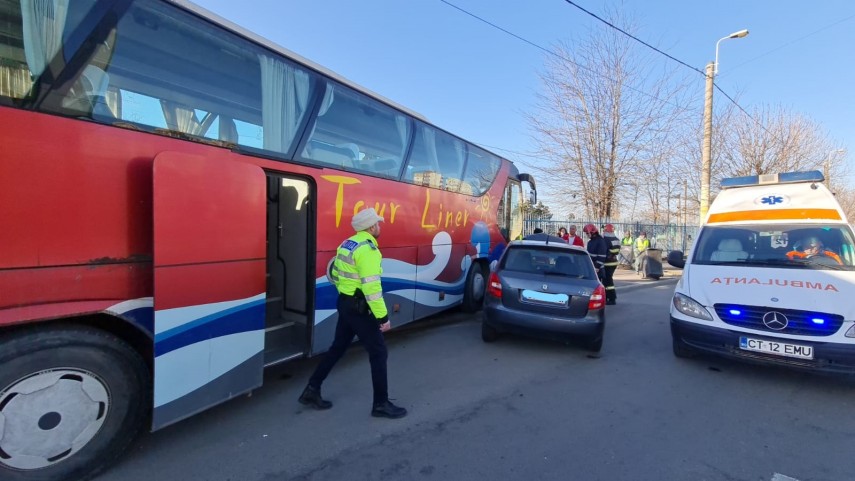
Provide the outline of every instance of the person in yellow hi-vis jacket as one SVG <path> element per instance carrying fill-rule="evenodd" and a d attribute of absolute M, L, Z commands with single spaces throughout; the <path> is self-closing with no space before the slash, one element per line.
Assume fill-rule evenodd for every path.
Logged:
<path fill-rule="evenodd" d="M 353 340 L 354 334 L 359 338 L 369 355 L 373 388 L 373 404 L 371 415 L 375 417 L 400 418 L 407 414 L 407 410 L 389 402 L 387 378 L 387 350 L 382 332 L 388 331 L 391 327 L 381 287 L 381 254 L 376 240 L 380 237 L 380 224 L 384 219 L 376 213 L 373 207 L 361 211 L 353 216 L 351 224 L 356 233 L 344 241 L 338 249 L 331 271 L 330 279 L 339 292 L 337 303 L 338 318 L 334 340 L 330 348 L 315 370 L 299 399 L 300 403 L 322 410 L 332 408 L 332 403 L 321 397 L 321 386 L 333 367 L 342 356 Z"/>

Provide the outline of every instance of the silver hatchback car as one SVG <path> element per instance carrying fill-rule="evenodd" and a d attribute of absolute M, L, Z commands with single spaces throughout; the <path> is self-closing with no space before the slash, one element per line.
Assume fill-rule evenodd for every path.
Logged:
<path fill-rule="evenodd" d="M 482 326 L 482 338 L 486 343 L 496 340 L 500 333 L 516 333 L 563 340 L 582 339 L 590 351 L 598 352 L 602 347 L 605 323 L 605 289 L 598 279 L 592 260 L 586 251 L 563 242 L 549 242 L 529 240 L 512 241 L 499 260 L 488 281 Z"/>

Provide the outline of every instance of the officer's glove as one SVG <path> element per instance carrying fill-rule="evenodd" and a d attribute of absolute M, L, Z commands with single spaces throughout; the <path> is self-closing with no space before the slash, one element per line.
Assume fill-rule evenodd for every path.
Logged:
<path fill-rule="evenodd" d="M 389 319 L 388 315 L 386 315 L 380 318 L 376 318 L 378 325 L 380 325 L 384 324 L 389 321 Z"/>

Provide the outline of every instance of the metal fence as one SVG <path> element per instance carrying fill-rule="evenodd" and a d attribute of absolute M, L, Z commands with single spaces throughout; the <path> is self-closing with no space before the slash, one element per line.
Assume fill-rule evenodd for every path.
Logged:
<path fill-rule="evenodd" d="M 662 249 L 665 253 L 675 250 L 681 250 L 685 253 L 691 247 L 693 240 L 697 235 L 699 229 L 699 225 L 675 224 L 659 224 L 643 221 L 587 220 L 579 219 L 567 220 L 545 219 L 534 217 L 526 217 L 523 224 L 523 235 L 532 234 L 535 228 L 539 228 L 549 234 L 556 234 L 561 227 L 567 228 L 571 225 L 577 226 L 577 234 L 583 237 L 582 228 L 587 224 L 594 224 L 601 232 L 604 225 L 610 222 L 615 228 L 615 235 L 620 239 L 629 231 L 635 241 L 640 232 L 646 232 L 651 248 Z"/>

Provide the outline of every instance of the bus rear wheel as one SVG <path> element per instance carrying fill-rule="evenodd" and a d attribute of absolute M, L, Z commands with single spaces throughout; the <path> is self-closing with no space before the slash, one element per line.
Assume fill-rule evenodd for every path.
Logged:
<path fill-rule="evenodd" d="M 141 356 L 122 340 L 104 331 L 82 327 L 61 327 L 46 329 L 29 329 L 20 331 L 0 340 L 0 479 L 12 481 L 49 481 L 89 479 L 117 459 L 138 434 L 150 403 L 150 373 Z"/>

